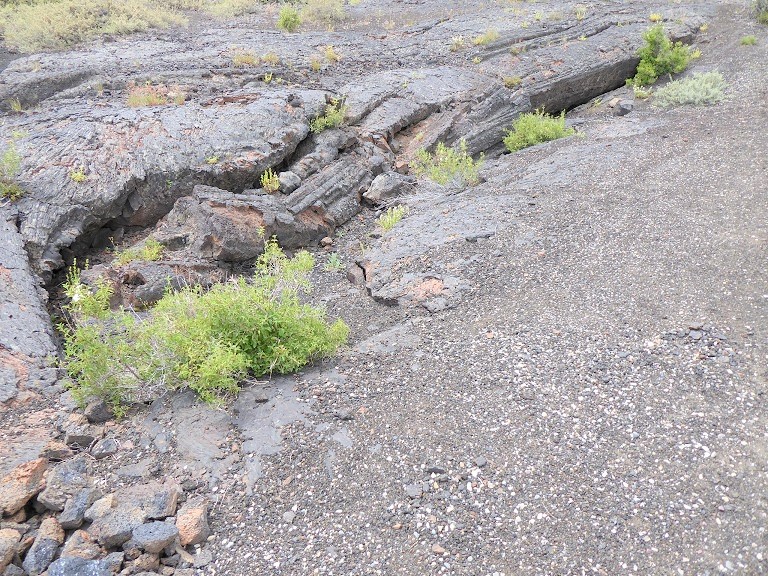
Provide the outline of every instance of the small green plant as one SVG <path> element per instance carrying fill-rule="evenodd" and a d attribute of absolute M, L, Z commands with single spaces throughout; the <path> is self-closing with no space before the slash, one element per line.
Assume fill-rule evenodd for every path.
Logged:
<path fill-rule="evenodd" d="M 476 46 L 485 46 L 493 42 L 499 38 L 499 33 L 497 29 L 492 28 L 487 30 L 483 34 L 476 36 L 473 40 L 473 44 Z"/>
<path fill-rule="evenodd" d="M 270 167 L 260 176 L 260 183 L 262 188 L 269 193 L 275 193 L 279 190 L 280 186 L 280 182 L 278 177 Z"/>
<path fill-rule="evenodd" d="M 284 5 L 280 10 L 277 23 L 277 28 L 290 33 L 297 30 L 301 23 L 301 18 L 296 8 L 290 5 Z"/>
<path fill-rule="evenodd" d="M 757 38 L 753 35 L 749 35 L 741 38 L 740 43 L 741 45 L 746 46 L 753 46 L 757 44 Z"/>
<path fill-rule="evenodd" d="M 653 93 L 650 89 L 646 89 L 642 87 L 634 86 L 633 88 L 634 96 L 641 100 L 645 100 L 651 97 Z"/>
<path fill-rule="evenodd" d="M 121 251 L 115 253 L 115 262 L 120 266 L 127 264 L 134 261 L 142 261 L 149 262 L 156 261 L 160 259 L 164 250 L 164 246 L 153 238 L 148 238 L 142 246 L 131 248 Z"/>
<path fill-rule="evenodd" d="M 583 21 L 587 14 L 587 8 L 586 6 L 582 4 L 577 4 L 579 5 L 576 5 L 574 10 L 575 12 L 575 16 L 578 21 Z"/>
<path fill-rule="evenodd" d="M 671 73 L 679 73 L 685 70 L 694 55 L 689 46 L 684 45 L 680 42 L 673 43 L 667 35 L 662 25 L 658 24 L 648 29 L 643 35 L 645 43 L 638 51 L 640 60 L 635 77 L 627 82 L 636 86 L 646 86 L 654 83 L 662 74 Z"/>
<path fill-rule="evenodd" d="M 237 393 L 241 381 L 249 375 L 256 377 L 266 374 L 294 372 L 316 358 L 330 356 L 346 341 L 349 330 L 344 321 L 328 322 L 322 309 L 301 302 L 300 293 L 310 291 L 308 275 L 314 264 L 312 256 L 304 250 L 289 259 L 273 239 L 266 242 L 264 252 L 257 262 L 254 276 L 217 285 L 206 291 L 199 287 L 188 287 L 176 292 L 168 292 L 147 314 L 140 316 L 125 310 L 109 311 L 111 288 L 106 282 L 97 283 L 95 290 L 82 284 L 77 267 L 72 268 L 63 289 L 71 301 L 64 307 L 65 321 L 59 326 L 64 336 L 65 367 L 71 380 L 68 386 L 81 406 L 94 397 L 105 399 L 118 415 L 124 413 L 127 403 L 173 389 L 192 389 L 204 401 L 216 404 Z"/>
<path fill-rule="evenodd" d="M 324 114 L 310 121 L 310 129 L 312 133 L 319 133 L 329 128 L 338 127 L 343 123 L 347 108 L 340 99 L 334 99 L 326 106 Z"/>
<path fill-rule="evenodd" d="M 23 112 L 23 107 L 19 98 L 13 98 L 9 101 L 9 105 L 10 107 L 12 112 L 16 113 L 20 113 Z"/>
<path fill-rule="evenodd" d="M 266 84 L 270 84 L 272 81 L 274 76 L 273 72 L 268 72 L 264 74 L 263 78 L 263 82 Z"/>
<path fill-rule="evenodd" d="M 69 176 L 72 181 L 76 183 L 81 183 L 85 182 L 88 178 L 83 168 L 82 167 L 74 169 L 69 172 Z"/>
<path fill-rule="evenodd" d="M 558 116 L 550 116 L 541 109 L 534 112 L 522 114 L 513 122 L 513 126 L 503 141 L 508 151 L 512 152 L 541 143 L 566 137 L 575 134 L 574 128 L 567 128 L 565 124 L 565 115 L 564 111 Z"/>
<path fill-rule="evenodd" d="M 24 190 L 17 184 L 16 179 L 20 171 L 21 163 L 21 157 L 17 150 L 14 139 L 8 145 L 0 158 L 0 198 L 16 201 L 24 195 Z"/>
<path fill-rule="evenodd" d="M 337 252 L 332 252 L 328 257 L 324 267 L 325 271 L 336 272 L 342 270 L 344 266 L 342 261 Z"/>
<path fill-rule="evenodd" d="M 714 104 L 723 100 L 727 85 L 722 75 L 718 71 L 703 73 L 695 73 L 689 78 L 673 81 L 660 88 L 656 91 L 653 103 L 658 106 L 665 107 L 680 105 L 692 105 L 697 106 Z"/>
<path fill-rule="evenodd" d="M 659 13 L 651 13 L 649 17 L 649 20 L 654 23 L 659 23 L 663 21 L 663 15 Z"/>
<path fill-rule="evenodd" d="M 522 84 L 522 78 L 519 76 L 507 76 L 503 78 L 504 87 L 511 89 L 516 88 Z"/>
<path fill-rule="evenodd" d="M 456 52 L 461 50 L 466 47 L 466 40 L 463 35 L 454 36 L 451 40 L 450 49 L 451 52 Z"/>
<path fill-rule="evenodd" d="M 259 58 L 256 54 L 251 51 L 239 51 L 232 55 L 232 62 L 234 66 L 239 67 L 251 67 L 258 66 L 260 62 Z"/>
<path fill-rule="evenodd" d="M 317 56 L 313 55 L 310 59 L 310 67 L 313 72 L 319 72 L 322 68 L 322 63 L 321 59 Z"/>
<path fill-rule="evenodd" d="M 468 153 L 466 141 L 462 139 L 457 147 L 448 147 L 442 142 L 438 143 L 433 155 L 423 149 L 419 150 L 411 166 L 417 176 L 425 176 L 441 185 L 445 185 L 454 180 L 470 185 L 476 185 L 479 181 L 478 172 L 484 161 L 484 157 L 482 154 L 476 162 Z"/>
<path fill-rule="evenodd" d="M 324 56 L 327 61 L 331 63 L 335 63 L 341 61 L 341 56 L 337 53 L 333 45 L 328 45 L 323 49 Z"/>
<path fill-rule="evenodd" d="M 381 214 L 377 220 L 377 223 L 385 233 L 393 229 L 403 218 L 409 211 L 408 206 L 402 205 L 391 207 L 389 207 L 385 212 Z"/>
<path fill-rule="evenodd" d="M 205 158 L 205 160 L 206 164 L 210 165 L 214 165 L 220 162 L 220 158 L 218 155 L 212 155 Z"/>

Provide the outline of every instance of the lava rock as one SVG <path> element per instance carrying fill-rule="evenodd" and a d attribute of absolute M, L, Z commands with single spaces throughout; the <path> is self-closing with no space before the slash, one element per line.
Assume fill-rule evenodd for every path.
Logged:
<path fill-rule="evenodd" d="M 19 465 L 0 480 L 0 516 L 10 516 L 22 509 L 31 498 L 40 492 L 44 485 L 43 477 L 48 465 L 48 460 L 41 458 Z"/>
<path fill-rule="evenodd" d="M 132 538 L 140 548 L 147 552 L 154 554 L 160 553 L 163 549 L 174 541 L 179 534 L 179 530 L 174 524 L 158 521 L 156 521 L 139 526 L 133 530 Z"/>
<path fill-rule="evenodd" d="M 176 519 L 176 526 L 178 529 L 180 542 L 182 546 L 201 543 L 205 541 L 210 534 L 210 528 L 208 522 L 208 504 L 206 500 L 190 500 L 180 509 Z"/>
<path fill-rule="evenodd" d="M 116 453 L 119 447 L 117 441 L 113 438 L 104 438 L 96 443 L 90 450 L 91 455 L 98 460 L 108 457 Z"/>
<path fill-rule="evenodd" d="M 84 411 L 84 415 L 91 424 L 100 424 L 109 421 L 112 417 L 111 411 L 106 403 L 100 400 L 96 400 L 88 404 Z"/>
<path fill-rule="evenodd" d="M 62 527 L 68 530 L 77 528 L 83 523 L 86 510 L 101 496 L 100 491 L 93 487 L 86 487 L 78 492 L 66 501 L 63 512 L 59 517 L 59 521 Z"/>
<path fill-rule="evenodd" d="M 62 511 L 68 498 L 77 491 L 87 486 L 88 463 L 82 456 L 58 464 L 49 475 L 46 482 L 46 488 L 37 497 L 38 502 L 48 509 L 57 512 Z"/>
<path fill-rule="evenodd" d="M 363 194 L 363 198 L 373 205 L 378 205 L 388 200 L 401 195 L 408 189 L 414 186 L 416 181 L 414 177 L 400 174 L 396 172 L 386 172 L 375 177 L 367 191 Z"/>
<path fill-rule="evenodd" d="M 0 572 L 2 572 L 11 562 L 16 552 L 16 547 L 20 537 L 20 533 L 15 530 L 9 529 L 2 529 L 0 532 Z"/>
<path fill-rule="evenodd" d="M 51 564 L 48 570 L 48 576 L 113 576 L 107 563 L 100 561 L 71 557 L 67 558 L 60 558 Z"/>
<path fill-rule="evenodd" d="M 27 553 L 22 565 L 25 571 L 31 576 L 37 576 L 46 570 L 51 563 L 59 547 L 64 541 L 64 532 L 58 521 L 52 517 L 44 519 L 41 525 L 36 538 L 33 544 Z"/>

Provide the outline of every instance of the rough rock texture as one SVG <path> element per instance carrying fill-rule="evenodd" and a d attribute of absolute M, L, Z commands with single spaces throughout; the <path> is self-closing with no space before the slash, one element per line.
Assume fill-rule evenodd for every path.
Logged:
<path fill-rule="evenodd" d="M 185 546 L 202 543 L 207 539 L 210 534 L 210 528 L 208 522 L 208 503 L 204 500 L 197 500 L 186 502 L 179 511 L 176 520 L 176 526 L 178 530 L 179 538 L 181 545 Z"/>
<path fill-rule="evenodd" d="M 16 546 L 20 537 L 19 531 L 5 528 L 0 530 L 0 571 L 4 571 L 6 567 L 10 564 L 16 552 Z"/>
<path fill-rule="evenodd" d="M 18 466 L 12 471 L 0 480 L 0 516 L 11 516 L 23 508 L 28 501 L 44 487 L 44 475 L 47 469 L 48 462 L 44 457 Z"/>
<path fill-rule="evenodd" d="M 132 538 L 138 547 L 151 554 L 157 554 L 173 542 L 179 534 L 179 529 L 173 524 L 166 522 L 155 521 L 141 525 L 133 530 Z"/>
<path fill-rule="evenodd" d="M 22 565 L 25 571 L 32 576 L 36 576 L 46 570 L 52 561 L 59 547 L 64 541 L 64 531 L 59 523 L 55 518 L 50 517 L 43 520 L 33 544 L 27 553 Z"/>
<path fill-rule="evenodd" d="M 48 571 L 48 576 L 111 576 L 112 572 L 107 563 L 103 561 L 91 560 L 70 557 L 68 558 L 60 558 L 51 564 Z"/>
<path fill-rule="evenodd" d="M 68 499 L 81 490 L 87 487 L 87 476 L 89 467 L 87 459 L 83 457 L 79 457 L 58 464 L 48 476 L 45 489 L 38 496 L 37 501 L 50 510 L 58 512 L 63 510 Z"/>

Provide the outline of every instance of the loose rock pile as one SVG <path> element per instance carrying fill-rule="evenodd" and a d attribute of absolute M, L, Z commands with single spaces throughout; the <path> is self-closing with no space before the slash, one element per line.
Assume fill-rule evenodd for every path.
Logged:
<path fill-rule="evenodd" d="M 107 457 L 117 451 L 117 441 L 112 438 L 98 438 L 103 431 L 80 415 L 70 415 L 63 424 L 64 442 L 53 441 L 45 451 L 59 462 L 43 457 L 20 464 L 0 480 L 0 572 L 6 576 L 38 575 L 46 573 L 50 576 L 101 576 L 157 573 L 167 575 L 192 576 L 194 569 L 210 562 L 210 554 L 202 547 L 210 534 L 207 499 L 187 497 L 180 485 L 171 479 L 134 484 L 106 493 L 97 487 L 92 472 L 92 460 Z M 89 408 L 89 414 L 103 413 L 103 406 L 96 405 Z"/>

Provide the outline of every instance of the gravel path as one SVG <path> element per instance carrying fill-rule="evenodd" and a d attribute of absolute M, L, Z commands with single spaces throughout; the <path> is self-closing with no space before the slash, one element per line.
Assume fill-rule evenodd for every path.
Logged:
<path fill-rule="evenodd" d="M 213 561 L 204 574 L 681 574 L 762 574 L 768 572 L 768 412 L 766 408 L 767 203 L 766 117 L 768 33 L 751 25 L 740 11 L 726 9 L 709 28 L 710 43 L 696 69 L 720 68 L 731 85 L 728 102 L 713 108 L 660 111 L 642 106 L 625 119 L 583 112 L 585 138 L 556 142 L 488 163 L 485 184 L 467 193 L 516 199 L 518 208 L 500 214 L 497 235 L 470 243 L 461 238 L 424 254 L 430 266 L 461 269 L 472 285 L 458 307 L 431 316 L 421 309 L 393 310 L 359 298 L 339 281 L 330 307 L 350 320 L 358 337 L 396 321 L 386 346 L 380 340 L 351 350 L 333 371 L 308 373 L 300 383 L 300 396 L 313 404 L 309 422 L 284 427 L 285 450 L 263 462 L 263 474 L 249 495 L 238 484 L 214 509 Z M 757 47 L 739 47 L 740 36 L 758 34 Z"/>

